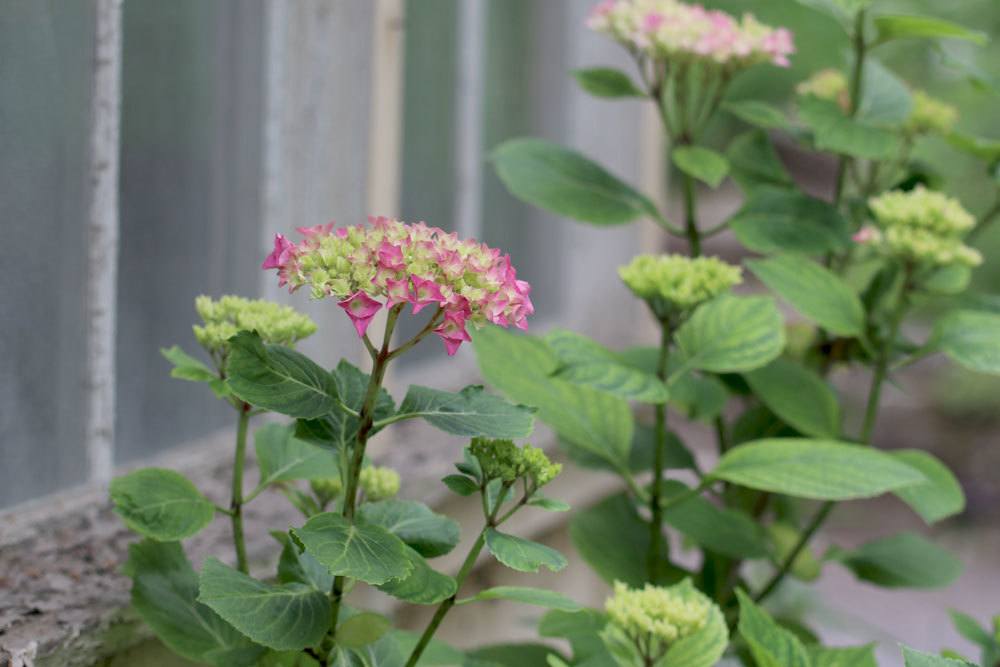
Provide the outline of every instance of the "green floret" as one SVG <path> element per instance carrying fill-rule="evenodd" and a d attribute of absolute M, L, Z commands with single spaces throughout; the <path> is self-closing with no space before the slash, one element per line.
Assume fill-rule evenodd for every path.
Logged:
<path fill-rule="evenodd" d="M 805 96 L 809 95 L 837 103 L 846 108 L 849 102 L 848 78 L 840 71 L 832 68 L 818 71 L 797 86 L 796 91 L 798 95 Z"/>
<path fill-rule="evenodd" d="M 679 255 L 639 255 L 627 265 L 619 268 L 619 276 L 637 296 L 648 301 L 661 299 L 675 310 L 687 311 L 725 292 L 742 281 L 741 268 L 712 257 L 691 258 Z"/>
<path fill-rule="evenodd" d="M 265 343 L 290 345 L 309 336 L 317 330 L 316 324 L 307 316 L 297 312 L 293 308 L 262 300 L 254 300 L 228 295 L 216 301 L 207 296 L 196 297 L 195 308 L 205 324 L 193 326 L 194 334 L 199 343 L 212 355 L 224 356 L 228 351 L 228 339 L 242 330 L 257 331 Z"/>
<path fill-rule="evenodd" d="M 520 448 L 511 440 L 499 439 L 473 438 L 469 449 L 478 460 L 486 480 L 501 479 L 506 483 L 512 483 L 522 477 L 529 479 L 535 489 L 548 483 L 558 475 L 562 468 L 561 464 L 552 463 L 542 449 L 527 444 Z"/>
<path fill-rule="evenodd" d="M 952 130 L 958 118 L 958 111 L 956 107 L 936 99 L 921 90 L 915 90 L 912 95 L 913 103 L 913 108 L 904 125 L 906 131 L 915 134 L 929 134 L 933 133 L 946 134 Z"/>
<path fill-rule="evenodd" d="M 605 607 L 611 625 L 637 644 L 644 655 L 654 656 L 661 655 L 672 644 L 699 631 L 707 624 L 712 605 L 708 598 L 687 583 L 667 588 L 647 584 L 642 589 L 631 589 L 623 582 L 615 582 L 613 596 L 606 601 Z"/>
<path fill-rule="evenodd" d="M 368 501 L 378 501 L 394 497 L 398 493 L 400 486 L 400 475 L 392 468 L 371 466 L 362 469 L 359 478 L 359 484 Z"/>

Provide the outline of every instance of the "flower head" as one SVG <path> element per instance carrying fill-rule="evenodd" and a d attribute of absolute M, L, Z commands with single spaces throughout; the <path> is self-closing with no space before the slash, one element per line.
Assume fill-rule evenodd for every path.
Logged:
<path fill-rule="evenodd" d="M 662 302 L 667 311 L 688 311 L 728 290 L 741 282 L 741 269 L 716 258 L 708 257 L 691 258 L 679 255 L 639 255 L 631 263 L 618 269 L 620 277 L 637 296 L 649 302 Z"/>
<path fill-rule="evenodd" d="M 511 440 L 499 439 L 473 438 L 470 447 L 471 454 L 479 460 L 485 480 L 500 479 L 510 484 L 523 476 L 530 479 L 535 488 L 545 485 L 557 476 L 562 468 L 561 464 L 552 463 L 542 449 L 527 445 L 519 447 Z"/>
<path fill-rule="evenodd" d="M 642 589 L 631 589 L 623 582 L 614 582 L 614 595 L 605 602 L 610 625 L 635 642 L 644 656 L 655 657 L 662 655 L 671 644 L 695 633 L 706 625 L 712 608 L 712 602 L 687 582 L 668 588 L 647 584 Z"/>
<path fill-rule="evenodd" d="M 265 343 L 291 345 L 315 332 L 317 327 L 309 317 L 299 313 L 290 307 L 262 300 L 253 300 L 231 295 L 223 296 L 218 301 L 203 295 L 196 298 L 194 307 L 205 323 L 193 327 L 194 334 L 199 343 L 212 355 L 224 355 L 228 350 L 228 340 L 241 330 L 256 330 Z"/>
<path fill-rule="evenodd" d="M 304 237 L 297 245 L 278 235 L 263 268 L 277 269 L 280 285 L 288 285 L 290 292 L 307 286 L 314 298 L 334 297 L 350 317 L 359 335 L 363 336 L 372 318 L 382 308 L 410 304 L 414 314 L 429 306 L 441 311 L 435 332 L 443 341 L 450 355 L 463 343 L 470 340 L 466 324 L 480 327 L 487 323 L 526 328 L 528 316 L 534 312 L 528 283 L 518 279 L 509 257 L 498 250 L 472 240 L 459 240 L 456 235 L 421 223 L 409 224 L 381 217 L 369 219 L 369 223 L 334 229 L 332 224 L 297 229 Z"/>
<path fill-rule="evenodd" d="M 701 5 L 684 3 L 677 0 L 604 0 L 593 9 L 587 21 L 588 28 L 608 35 L 628 48 L 659 60 L 699 61 L 713 63 L 732 69 L 745 67 L 761 62 L 768 62 L 783 67 L 789 66 L 788 56 L 795 52 L 792 34 L 786 29 L 767 26 L 748 13 L 738 19 L 722 11 L 708 10 Z"/>
<path fill-rule="evenodd" d="M 979 252 L 963 243 L 961 238 L 975 226 L 975 219 L 958 201 L 943 194 L 919 186 L 911 191 L 892 191 L 870 199 L 869 204 L 881 234 L 874 239 L 879 248 L 888 254 L 919 264 L 934 266 L 961 265 L 973 267 L 981 263 L 982 258 Z"/>
<path fill-rule="evenodd" d="M 400 476 L 395 470 L 385 467 L 370 466 L 362 469 L 359 476 L 359 484 L 366 497 L 369 501 L 377 501 L 394 497 L 398 493 L 400 486 Z"/>
<path fill-rule="evenodd" d="M 339 496 L 343 489 L 342 480 L 338 477 L 324 478 L 309 480 L 310 487 L 314 493 L 321 501 L 324 504 L 336 497 Z"/>
<path fill-rule="evenodd" d="M 850 104 L 850 96 L 847 77 L 839 70 L 831 68 L 818 71 L 797 86 L 796 91 L 799 96 L 811 96 L 837 103 L 842 109 L 847 110 Z"/>
<path fill-rule="evenodd" d="M 952 130 L 958 118 L 958 111 L 956 107 L 936 99 L 932 97 L 922 90 L 915 90 L 912 95 L 913 103 L 912 111 L 904 124 L 904 129 L 908 132 L 915 134 L 947 134 Z"/>

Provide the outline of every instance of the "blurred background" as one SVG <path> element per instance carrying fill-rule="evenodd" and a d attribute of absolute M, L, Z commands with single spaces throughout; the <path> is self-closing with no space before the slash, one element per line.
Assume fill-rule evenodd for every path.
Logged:
<path fill-rule="evenodd" d="M 370 213 L 420 220 L 503 247 L 534 288 L 537 331 L 556 325 L 582 330 L 608 343 L 622 345 L 642 339 L 641 313 L 616 279 L 615 268 L 637 252 L 665 249 L 666 239 L 649 223 L 602 231 L 555 218 L 520 204 L 505 192 L 488 163 L 489 150 L 506 138 L 531 134 L 573 146 L 673 206 L 656 118 L 638 103 L 593 100 L 576 88 L 568 71 L 582 66 L 629 66 L 621 49 L 584 28 L 590 0 L 123 0 L 0 0 L 0 214 L 3 220 L 5 271 L 0 296 L 0 513 L 45 505 L 57 493 L 106 482 L 115 467 L 148 461 L 228 436 L 229 411 L 170 377 L 158 350 L 176 343 L 193 352 L 194 297 L 229 293 L 278 299 L 310 312 L 321 328 L 304 350 L 329 363 L 342 356 L 361 360 L 357 339 L 339 310 L 279 293 L 274 278 L 258 269 L 274 233 L 324 222 L 359 223 Z M 1000 612 L 1000 529 L 997 525 L 1000 383 L 926 362 L 910 370 L 889 399 L 878 442 L 887 447 L 927 447 L 951 465 L 961 477 L 970 501 L 967 513 L 940 529 L 940 537 L 963 555 L 969 570 L 951 590 L 898 593 L 865 588 L 831 565 L 818 586 L 830 595 L 822 606 L 806 592 L 791 591 L 783 602 L 825 619 L 837 632 L 832 641 L 883 641 L 888 665 L 894 640 L 925 648 L 969 648 L 948 627 L 945 608 L 957 607 L 981 619 Z M 881 58 L 908 81 L 960 107 L 962 130 L 996 138 L 1000 42 L 981 48 L 949 43 L 941 50 L 917 41 L 882 48 Z M 763 96 L 784 104 L 795 84 L 819 68 L 844 65 L 848 38 L 825 14 L 794 0 L 722 0 L 704 3 L 792 28 L 799 48 L 791 69 L 755 68 L 737 79 L 730 97 Z M 993 190 L 980 166 L 941 142 L 927 141 L 918 154 L 974 212 L 989 207 Z M 877 0 L 877 10 L 932 14 L 1000 36 L 1000 4 L 994 0 Z M 452 363 L 427 345 L 398 369 L 393 385 L 430 372 L 456 386 L 476 376 L 471 350 Z M 887 521 L 920 528 L 896 506 L 876 503 L 840 514 L 834 534 L 848 544 L 862 541 Z M 448 633 L 460 644 L 535 633 L 521 611 L 503 627 L 490 615 L 454 623 Z M 789 145 L 780 145 L 784 158 L 817 193 L 831 187 L 832 166 Z M 595 605 L 605 589 L 577 563 L 550 584 Z M 989 293 L 1000 280 L 1000 228 L 977 239 L 988 260 L 975 276 L 976 287 Z M 740 205 L 737 191 L 723 187 L 705 202 L 708 227 Z M 711 241 L 707 251 L 739 259 L 736 243 L 724 235 Z M 553 526 L 551 539 L 572 554 L 561 527 Z M 107 19 L 120 11 L 120 30 L 107 31 Z M 720 120 L 720 137 L 737 129 Z M 841 383 L 850 400 L 850 377 Z"/>

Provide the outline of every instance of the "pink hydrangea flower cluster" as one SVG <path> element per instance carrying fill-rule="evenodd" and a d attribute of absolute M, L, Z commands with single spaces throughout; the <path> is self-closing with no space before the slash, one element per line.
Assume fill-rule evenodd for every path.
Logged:
<path fill-rule="evenodd" d="M 471 340 L 466 328 L 468 322 L 478 327 L 488 323 L 527 329 L 527 316 L 534 312 L 528 283 L 518 279 L 508 255 L 475 240 L 458 240 L 457 235 L 423 223 L 409 224 L 383 217 L 372 218 L 369 223 L 337 228 L 330 224 L 296 229 L 304 238 L 296 244 L 280 234 L 276 235 L 273 251 L 263 263 L 263 269 L 277 269 L 281 287 L 287 285 L 291 292 L 308 285 L 314 298 L 334 297 L 352 320 L 359 336 L 364 336 L 370 322 L 381 308 L 410 303 L 414 315 L 427 306 L 440 308 L 433 331 L 443 340 L 448 355 L 453 355 L 463 342 Z"/>
<path fill-rule="evenodd" d="M 762 23 L 748 13 L 738 20 L 727 13 L 673 0 L 605 0 L 593 9 L 587 21 L 588 27 L 596 31 L 607 34 L 631 49 L 657 59 L 695 58 L 733 67 L 744 67 L 761 62 L 770 62 L 781 67 L 789 67 L 789 56 L 795 52 L 792 33 L 785 28 L 773 28 Z"/>

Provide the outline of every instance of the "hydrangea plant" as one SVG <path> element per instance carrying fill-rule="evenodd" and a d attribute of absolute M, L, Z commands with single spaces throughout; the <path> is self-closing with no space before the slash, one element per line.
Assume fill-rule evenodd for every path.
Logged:
<path fill-rule="evenodd" d="M 196 309 L 204 321 L 193 328 L 209 364 L 174 347 L 164 351 L 176 378 L 206 383 L 239 414 L 229 504 L 218 505 L 178 471 L 148 467 L 115 479 L 110 490 L 116 512 L 144 539 L 130 546 L 126 572 L 132 579 L 132 605 L 153 632 L 178 655 L 198 663 L 230 667 L 255 665 L 307 667 L 416 665 L 429 647 L 461 664 L 465 655 L 432 638 L 452 607 L 496 598 L 575 612 L 579 605 L 562 595 L 542 589 L 500 586 L 458 597 L 471 570 L 484 548 L 501 564 L 521 572 L 562 569 L 567 562 L 557 550 L 500 529 L 524 507 L 563 512 L 567 507 L 540 492 L 561 470 L 541 449 L 513 442 L 533 431 L 534 410 L 471 386 L 456 393 L 414 385 L 398 405 L 383 386 L 387 366 L 433 332 L 451 356 L 469 337 L 468 329 L 490 325 L 524 327 L 533 311 L 528 283 L 518 279 L 509 257 L 497 250 L 424 225 L 373 217 L 368 225 L 300 227 L 298 244 L 279 234 L 262 267 L 277 270 L 279 283 L 295 291 L 305 286 L 314 299 L 332 299 L 346 314 L 371 357 L 369 374 L 343 360 L 330 371 L 293 349 L 294 344 L 317 331 L 311 319 L 286 306 L 232 296 L 196 299 Z M 398 471 L 373 463 L 366 454 L 369 441 L 395 423 L 419 418 L 448 434 L 472 439 L 444 484 L 460 496 L 477 496 L 483 519 L 463 564 L 455 576 L 433 569 L 430 560 L 449 553 L 459 542 L 459 524 L 418 501 L 396 497 L 407 489 Z M 396 630 L 386 617 L 353 605 L 347 595 L 361 585 L 408 604 L 437 607 L 422 634 Z M 196 573 L 182 545 L 219 516 L 230 518 L 234 554 L 208 558 Z M 245 524 L 243 508 L 265 493 L 282 493 L 304 518 L 291 528 Z M 257 481 L 248 493 L 244 484 L 250 420 L 267 412 L 273 417 L 254 432 Z M 406 308 L 415 316 L 427 307 L 425 326 L 409 340 L 395 340 L 394 331 Z M 245 536 L 273 528 L 270 553 L 249 553 Z M 385 310 L 381 339 L 371 340 L 371 329 L 378 313 Z"/>
<path fill-rule="evenodd" d="M 624 490 L 572 516 L 569 532 L 579 556 L 615 589 L 604 610 L 549 611 L 539 624 L 542 636 L 569 639 L 572 655 L 549 654 L 549 664 L 681 667 L 716 664 L 781 665 L 875 664 L 873 646 L 823 647 L 805 617 L 790 615 L 778 596 L 791 578 L 810 583 L 827 567 L 846 567 L 857 579 L 876 586 L 930 588 L 951 584 L 963 568 L 953 555 L 916 532 L 890 533 L 854 548 L 831 544 L 821 556 L 814 544 L 837 505 L 892 493 L 930 525 L 961 513 L 965 500 L 960 484 L 944 464 L 926 450 L 881 450 L 876 427 L 885 389 L 897 370 L 937 352 L 973 371 L 1000 374 L 1000 318 L 987 294 L 958 299 L 982 258 L 969 241 L 1000 214 L 1000 186 L 996 205 L 976 217 L 956 198 L 935 188 L 940 179 L 912 157 L 921 142 L 934 137 L 979 158 L 992 174 L 1000 164 L 997 142 L 963 134 L 955 107 L 905 83 L 874 57 L 882 45 L 901 39 L 984 41 L 982 34 L 934 17 L 893 15 L 870 0 L 803 1 L 849 33 L 852 52 L 841 67 L 819 70 L 799 82 L 785 107 L 747 96 L 748 87 L 731 85 L 749 68 L 788 67 L 796 49 L 788 29 L 675 0 L 609 0 L 594 7 L 586 26 L 621 45 L 633 61 L 632 72 L 602 66 L 573 73 L 586 92 L 610 100 L 644 100 L 658 111 L 682 218 L 675 220 L 643 193 L 576 151 L 531 137 L 506 141 L 491 154 L 498 175 L 514 196 L 556 214 L 602 227 L 648 219 L 682 242 L 671 254 L 640 255 L 618 270 L 624 284 L 646 307 L 660 334 L 655 344 L 615 350 L 565 329 L 532 338 L 484 329 L 473 337 L 480 368 L 487 380 L 511 399 L 538 407 L 538 417 L 554 429 L 572 462 L 619 476 Z M 810 195 L 797 183 L 774 146 L 778 138 L 805 151 L 830 154 L 835 165 L 827 198 Z M 698 197 L 731 177 L 745 198 L 736 214 L 710 228 L 699 217 Z M 695 454 L 670 426 L 682 420 L 704 422 L 714 434 L 715 454 Z M 742 268 L 702 253 L 723 232 L 743 245 L 746 286 Z M 858 407 L 832 385 L 831 374 L 848 369 L 867 369 L 867 386 L 849 388 L 863 397 Z M 994 638 L 970 619 L 955 616 L 960 629 L 984 649 L 988 666 L 997 661 Z M 907 665 L 955 665 L 954 659 L 904 649 Z M 742 130 L 736 134 L 709 132 L 723 119 Z M 677 557 L 682 545 L 697 548 L 697 557 Z M 924 327 L 917 308 L 937 318 Z M 601 644 L 582 642 L 587 634 L 601 636 Z"/>

